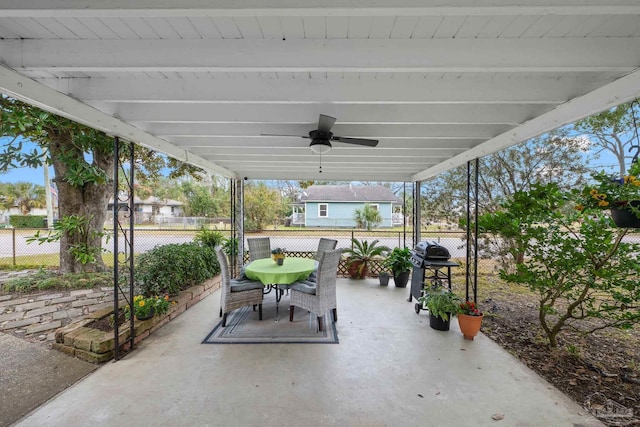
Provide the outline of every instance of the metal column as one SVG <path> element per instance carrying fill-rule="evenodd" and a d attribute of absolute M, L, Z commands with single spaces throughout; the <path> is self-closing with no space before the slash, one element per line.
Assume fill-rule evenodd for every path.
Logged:
<path fill-rule="evenodd" d="M 117 320 L 119 312 L 119 300 L 121 295 L 128 306 L 132 307 L 134 295 L 134 182 L 134 147 L 132 143 L 125 144 L 129 150 L 129 173 L 127 177 L 124 166 L 120 159 L 120 138 L 114 137 L 114 155 L 115 159 L 114 166 L 113 189 L 114 193 L 113 216 L 113 233 L 114 241 L 113 245 L 114 263 L 114 291 L 113 295 L 114 319 L 114 360 L 119 360 L 121 356 L 121 344 L 119 340 L 119 325 Z M 129 336 L 125 342 L 129 343 L 128 349 L 133 349 L 135 335 L 133 309 L 129 320 Z M 124 227 L 120 220 L 119 213 L 122 209 L 124 213 L 124 220 L 128 219 L 128 228 Z M 121 168 L 125 185 L 121 192 L 119 187 L 120 173 Z M 119 247 L 119 236 L 123 237 L 124 243 L 122 257 Z M 121 278 L 120 274 L 122 269 L 125 273 Z"/>
<path fill-rule="evenodd" d="M 478 259 L 478 210 L 479 176 L 479 159 L 476 158 L 473 162 L 473 167 L 471 161 L 467 162 L 467 210 L 466 251 L 466 267 L 465 290 L 465 300 L 470 301 L 470 285 L 473 289 L 473 301 L 477 303 Z"/>

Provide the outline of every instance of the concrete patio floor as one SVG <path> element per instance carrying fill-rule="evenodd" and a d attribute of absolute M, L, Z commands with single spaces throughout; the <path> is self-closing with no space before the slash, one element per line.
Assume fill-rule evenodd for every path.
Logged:
<path fill-rule="evenodd" d="M 219 290 L 143 341 L 134 352 L 116 363 L 109 363 L 39 408 L 15 425 L 22 426 L 117 426 L 121 425 L 154 426 L 427 426 L 601 426 L 596 419 L 485 336 L 480 335 L 472 342 L 463 340 L 455 319 L 448 333 L 430 329 L 426 311 L 416 315 L 413 303 L 407 303 L 408 289 L 380 287 L 375 280 L 355 281 L 340 278 L 338 285 L 338 344 L 205 345 L 200 343 L 219 321 Z M 504 414 L 502 421 L 492 420 L 493 414 Z M 289 305 L 286 295 L 281 304 Z"/>

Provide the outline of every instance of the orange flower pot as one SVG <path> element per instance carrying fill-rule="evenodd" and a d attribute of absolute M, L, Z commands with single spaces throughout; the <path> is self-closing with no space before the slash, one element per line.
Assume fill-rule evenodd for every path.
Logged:
<path fill-rule="evenodd" d="M 483 316 L 474 316 L 463 314 L 458 314 L 457 316 L 460 329 L 463 334 L 465 339 L 469 340 L 473 340 L 480 330 Z"/>

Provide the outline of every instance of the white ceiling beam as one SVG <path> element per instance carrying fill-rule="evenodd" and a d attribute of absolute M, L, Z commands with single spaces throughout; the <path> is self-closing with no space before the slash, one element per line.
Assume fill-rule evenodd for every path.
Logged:
<path fill-rule="evenodd" d="M 120 138 L 166 154 L 179 160 L 228 177 L 236 177 L 233 172 L 208 161 L 195 155 L 191 155 L 185 150 L 147 133 L 129 124 L 111 116 L 105 114 L 89 106 L 27 78 L 6 67 L 0 65 L 0 92 L 6 95 L 25 102 L 45 110 Z"/>
<path fill-rule="evenodd" d="M 497 104 L 511 103 L 522 104 L 558 104 L 610 82 L 610 75 L 605 79 L 580 75 L 572 78 L 544 77 L 537 79 L 498 74 L 498 75 L 470 78 L 406 78 L 398 77 L 394 79 L 271 79 L 161 79 L 135 78 L 111 79 L 102 78 L 78 79 L 42 79 L 43 84 L 87 102 L 101 102 L 200 103 L 225 103 L 334 104 L 346 103 L 355 104 L 394 104 L 401 103 L 424 104 L 457 104 L 464 103 Z"/>
<path fill-rule="evenodd" d="M 548 72 L 631 71 L 640 64 L 640 38 L 604 38 L 509 39 L 422 39 L 400 40 L 391 39 L 301 40 L 71 40 L 0 40 L 0 56 L 3 62 L 17 70 L 80 72 L 220 72 L 471 72 Z"/>
<path fill-rule="evenodd" d="M 610 82 L 614 75 L 608 73 L 603 77 L 595 77 L 591 74 L 546 75 L 533 79 L 529 73 L 519 74 L 500 74 L 466 78 L 452 78 L 415 74 L 405 78 L 317 79 L 262 79 L 258 78 L 240 79 L 219 78 L 199 79 L 100 78 L 56 79 L 37 79 L 42 83 L 54 89 L 90 103 L 120 102 L 151 103 L 248 103 L 267 104 L 274 103 L 343 104 L 455 104 L 468 103 L 491 104 L 559 104 Z"/>
<path fill-rule="evenodd" d="M 306 5 L 298 0 L 284 0 L 270 1 L 267 8 L 262 0 L 219 0 L 215 1 L 201 0 L 182 0 L 174 6 L 164 2 L 162 8 L 155 0 L 111 0 L 107 2 L 82 2 L 81 7 L 76 0 L 4 0 L 0 12 L 0 16 L 15 17 L 33 16 L 70 17 L 131 17 L 216 16 L 424 16 L 435 15 L 439 16 L 534 15 L 612 15 L 640 13 L 640 7 L 635 0 L 618 0 L 614 3 L 597 0 L 564 0 L 551 3 L 547 0 L 504 1 L 499 4 L 492 0 L 449 0 L 444 7 L 442 1 L 432 0 L 413 0 L 395 1 L 393 6 L 380 7 L 380 2 L 374 0 L 351 2 L 336 0 L 316 1 L 312 4 Z"/>
<path fill-rule="evenodd" d="M 420 149 L 382 148 L 376 147 L 374 156 L 371 156 L 371 151 L 356 147 L 350 148 L 344 144 L 334 143 L 332 152 L 342 157 L 349 158 L 360 158 L 365 153 L 369 154 L 369 159 L 375 157 L 377 161 L 385 162 L 385 160 L 404 159 L 408 162 L 422 162 L 424 165 L 423 159 L 436 157 L 439 158 L 448 158 L 465 151 L 465 149 L 426 148 Z M 238 148 L 202 148 L 191 148 L 190 152 L 200 156 L 210 156 L 216 158 L 217 163 L 218 156 L 226 158 L 234 156 L 241 158 L 248 156 L 270 156 L 277 152 L 279 157 L 295 157 L 308 156 L 310 151 L 307 145 L 301 145 L 297 147 L 286 149 L 285 154 L 280 154 L 270 147 L 254 147 L 252 148 L 242 147 L 242 153 L 238 153 Z M 337 149 L 339 144 L 341 148 Z"/>
<path fill-rule="evenodd" d="M 595 90 L 583 96 L 574 99 L 558 107 L 552 111 L 535 118 L 503 134 L 497 136 L 461 154 L 412 176 L 412 181 L 420 181 L 434 176 L 441 172 L 465 164 L 469 161 L 491 154 L 578 120 L 598 113 L 605 110 L 640 97 L 640 69 L 610 84 Z"/>
<path fill-rule="evenodd" d="M 187 149 L 193 150 L 210 148 L 247 149 L 256 148 L 289 149 L 303 147 L 307 148 L 311 140 L 304 138 L 258 137 L 249 138 L 245 137 L 212 137 L 191 139 L 175 137 L 170 140 Z M 486 140 L 478 139 L 469 138 L 465 139 L 443 138 L 382 138 L 375 150 L 432 150 L 447 149 L 466 150 Z M 335 142 L 336 150 L 346 145 Z"/>
<path fill-rule="evenodd" d="M 416 105 L 394 104 L 333 104 L 325 103 L 313 104 L 295 103 L 279 105 L 277 110 L 267 104 L 186 104 L 181 105 L 171 104 L 151 103 L 139 104 L 127 103 L 114 106 L 111 110 L 115 115 L 129 122 L 173 123 L 292 123 L 317 124 L 319 114 L 326 114 L 337 118 L 339 122 L 344 124 L 373 123 L 401 123 L 405 124 L 426 123 L 439 123 L 518 124 L 551 109 L 554 105 L 538 104 L 534 105 L 494 104 L 491 109 L 478 105 L 440 105 L 426 104 Z"/>
<path fill-rule="evenodd" d="M 505 125 L 477 125 L 461 124 L 447 125 L 437 124 L 415 125 L 389 124 L 343 125 L 337 122 L 332 129 L 334 135 L 349 137 L 382 138 L 388 137 L 403 138 L 447 137 L 452 138 L 475 138 L 486 139 L 491 138 L 504 132 L 512 127 Z M 173 124 L 159 123 L 149 127 L 148 131 L 160 137 L 178 137 L 241 136 L 255 137 L 264 134 L 271 134 L 299 136 L 308 136 L 309 131 L 314 130 L 317 126 L 302 125 L 296 124 L 289 125 L 271 124 L 219 124 L 211 123 Z"/>

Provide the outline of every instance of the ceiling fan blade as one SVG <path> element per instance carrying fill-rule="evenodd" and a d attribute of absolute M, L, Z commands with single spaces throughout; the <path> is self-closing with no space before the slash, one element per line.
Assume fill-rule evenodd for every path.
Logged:
<path fill-rule="evenodd" d="M 352 138 L 336 136 L 333 136 L 332 139 L 334 141 L 358 145 L 373 147 L 377 146 L 379 141 L 377 140 L 357 138 Z"/>
<path fill-rule="evenodd" d="M 318 126 L 317 130 L 322 133 L 329 133 L 334 124 L 336 120 L 336 118 L 329 116 L 321 114 L 319 116 Z"/>
<path fill-rule="evenodd" d="M 276 134 L 262 133 L 259 135 L 264 136 L 275 136 L 292 137 L 296 137 L 309 139 L 310 137 L 307 135 L 302 135 L 284 134 Z"/>

